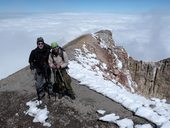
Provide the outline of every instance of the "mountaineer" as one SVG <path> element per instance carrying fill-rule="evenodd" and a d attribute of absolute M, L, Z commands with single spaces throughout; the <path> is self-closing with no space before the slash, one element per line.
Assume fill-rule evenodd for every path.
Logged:
<path fill-rule="evenodd" d="M 42 37 L 38 37 L 37 40 L 37 47 L 31 51 L 29 58 L 30 68 L 33 73 L 34 73 L 34 77 L 36 81 L 36 88 L 38 99 L 39 100 L 41 100 L 45 95 L 45 93 L 44 84 L 48 82 L 49 83 L 50 83 L 51 75 L 51 70 L 48 63 L 48 55 L 49 57 L 51 47 L 47 44 L 45 43 L 43 38 Z"/>
<path fill-rule="evenodd" d="M 71 99 L 75 99 L 75 95 L 71 86 L 71 78 L 68 74 L 67 72 L 68 66 L 68 58 L 67 54 L 64 50 L 64 49 L 60 47 L 57 43 L 58 42 L 55 42 L 51 43 L 51 48 L 52 50 L 49 56 L 48 63 L 49 61 L 49 65 L 52 69 L 54 74 L 54 82 L 56 86 L 57 86 L 59 87 L 55 87 L 58 89 L 59 96 L 58 98 L 60 99 L 65 95 L 69 96 Z M 54 86 L 52 87 L 55 88 Z"/>

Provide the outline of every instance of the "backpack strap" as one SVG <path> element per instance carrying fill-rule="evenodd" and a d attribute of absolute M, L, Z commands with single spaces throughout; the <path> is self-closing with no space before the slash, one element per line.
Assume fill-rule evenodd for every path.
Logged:
<path fill-rule="evenodd" d="M 64 61 L 64 57 L 63 53 L 64 49 L 61 47 L 59 47 L 60 51 L 61 51 L 60 54 L 59 54 L 63 61 Z"/>
<path fill-rule="evenodd" d="M 64 55 L 63 51 L 66 51 L 61 47 L 59 47 L 59 48 L 61 52 L 60 51 L 59 55 L 62 59 L 64 62 Z M 53 61 L 53 63 L 55 63 L 54 59 L 54 55 L 51 51 L 51 57 Z M 64 68 L 62 69 L 69 69 L 69 67 L 67 66 Z"/>
<path fill-rule="evenodd" d="M 63 51 L 65 51 L 63 48 L 59 47 L 60 51 L 59 55 L 62 59 L 64 62 L 64 56 Z M 52 52 L 51 53 L 51 57 L 53 61 L 54 64 L 55 60 L 54 62 L 54 56 Z"/>
<path fill-rule="evenodd" d="M 53 61 L 53 63 L 55 63 L 54 58 L 54 56 L 52 52 L 51 53 L 51 57 Z"/>

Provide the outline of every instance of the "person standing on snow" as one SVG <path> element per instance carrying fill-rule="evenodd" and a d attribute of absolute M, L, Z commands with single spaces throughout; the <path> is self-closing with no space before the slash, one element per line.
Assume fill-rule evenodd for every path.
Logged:
<path fill-rule="evenodd" d="M 50 82 L 51 74 L 51 70 L 48 63 L 48 57 L 50 53 L 51 47 L 47 44 L 45 43 L 43 38 L 42 37 L 38 37 L 37 40 L 37 47 L 31 51 L 29 58 L 30 67 L 31 71 L 34 71 L 35 69 L 34 77 L 36 81 L 36 88 L 38 99 L 39 100 L 43 97 L 45 96 L 45 91 L 43 86 L 45 84 L 43 83 Z"/>
<path fill-rule="evenodd" d="M 68 57 L 66 52 L 55 42 L 54 41 L 51 45 L 52 52 L 50 53 L 48 61 L 51 68 L 52 68 L 54 75 L 54 81 L 58 87 L 56 88 L 58 88 L 59 96 L 58 98 L 61 99 L 65 94 L 69 96 L 71 99 L 75 99 L 75 95 L 71 86 L 71 78 L 68 74 L 66 70 L 68 67 Z"/>

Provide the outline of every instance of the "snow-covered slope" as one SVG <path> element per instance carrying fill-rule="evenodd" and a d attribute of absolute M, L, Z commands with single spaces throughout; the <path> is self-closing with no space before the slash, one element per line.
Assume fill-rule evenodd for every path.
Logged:
<path fill-rule="evenodd" d="M 114 42 L 110 39 L 108 39 L 107 35 L 110 32 L 106 30 L 107 31 L 101 31 L 95 34 L 83 36 L 78 39 L 73 41 L 71 47 L 66 46 L 66 49 L 71 56 L 71 60 L 69 66 L 70 67 L 69 72 L 71 76 L 80 81 L 80 84 L 86 85 L 91 89 L 96 91 L 122 104 L 123 106 L 132 111 L 137 115 L 145 118 L 156 124 L 159 127 L 164 128 L 168 128 L 170 125 L 170 105 L 166 103 L 166 99 L 150 98 L 145 98 L 144 96 L 137 94 L 138 85 L 132 79 L 130 72 L 127 68 L 127 65 L 124 65 L 129 57 L 125 50 L 121 47 L 115 46 Z M 118 118 L 115 122 L 119 122 Z"/>

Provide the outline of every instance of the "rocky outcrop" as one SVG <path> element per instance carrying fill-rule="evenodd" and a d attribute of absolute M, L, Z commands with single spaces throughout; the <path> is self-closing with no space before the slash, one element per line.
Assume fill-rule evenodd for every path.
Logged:
<path fill-rule="evenodd" d="M 131 57 L 128 56 L 128 54 L 125 49 L 121 46 L 116 46 L 116 45 L 112 37 L 112 33 L 108 30 L 102 30 L 93 34 L 87 34 L 80 37 L 68 43 L 65 47 L 66 50 L 69 54 L 69 58 L 70 56 L 71 60 L 76 60 L 75 54 L 76 49 L 80 49 L 86 54 L 85 50 L 82 48 L 84 47 L 90 52 L 95 54 L 96 55 L 96 59 L 100 60 L 101 64 L 101 65 L 96 65 L 92 66 L 93 71 L 96 67 L 98 68 L 103 72 L 103 76 L 107 79 L 112 81 L 118 85 L 125 87 L 128 90 L 132 92 L 137 92 L 145 96 L 152 96 L 161 98 L 166 97 L 166 98 L 170 98 L 170 92 L 168 91 L 170 88 L 170 71 L 170 59 L 166 59 L 158 62 L 145 62 L 136 60 Z M 107 69 L 102 68 L 102 64 L 102 63 L 106 64 Z"/>
<path fill-rule="evenodd" d="M 138 91 L 147 96 L 151 96 L 163 98 L 164 97 L 169 98 L 170 96 L 170 91 L 169 93 L 170 85 L 170 58 L 162 60 L 158 62 L 148 62 L 148 63 L 141 61 L 134 60 L 133 58 L 129 58 L 129 62 L 128 66 L 132 76 L 132 78 L 138 85 Z"/>

